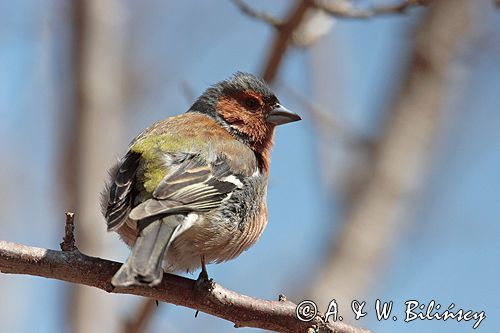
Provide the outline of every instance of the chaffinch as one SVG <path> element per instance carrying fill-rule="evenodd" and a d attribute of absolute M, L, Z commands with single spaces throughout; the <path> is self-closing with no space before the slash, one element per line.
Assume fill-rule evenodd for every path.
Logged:
<path fill-rule="evenodd" d="M 146 285 L 153 286 L 161 282 L 163 271 L 192 271 L 201 266 L 206 275 L 205 263 L 219 263 L 236 257 L 256 242 L 267 223 L 266 195 L 270 158 L 275 126 L 300 120 L 299 116 L 283 107 L 269 87 L 254 75 L 239 72 L 229 79 L 211 86 L 200 96 L 186 113 L 157 122 L 137 136 L 132 142 L 127 153 L 110 171 L 111 180 L 106 186 L 102 199 L 103 213 L 107 221 L 108 230 L 117 232 L 125 243 L 132 247 L 131 254 L 111 280 L 114 286 Z"/>

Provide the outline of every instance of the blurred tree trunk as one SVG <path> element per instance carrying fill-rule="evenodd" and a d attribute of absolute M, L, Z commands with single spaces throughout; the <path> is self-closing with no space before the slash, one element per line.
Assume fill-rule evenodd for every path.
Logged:
<path fill-rule="evenodd" d="M 62 192 L 68 208 L 76 212 L 77 247 L 89 255 L 103 255 L 112 252 L 110 246 L 111 237 L 107 236 L 104 220 L 100 212 L 99 200 L 106 176 L 106 171 L 115 161 L 121 145 L 123 98 L 122 88 L 123 80 L 123 55 L 124 48 L 123 9 L 120 1 L 79 0 L 72 2 L 72 19 L 74 34 L 73 60 L 74 72 L 74 112 L 70 125 L 63 164 L 65 179 L 65 187 Z M 110 332 L 118 330 L 118 297 L 106 294 L 99 290 L 81 286 L 73 286 L 70 291 L 69 312 L 69 329 L 73 332 Z"/>
<path fill-rule="evenodd" d="M 334 297 L 341 308 L 350 308 L 350 304 L 353 299 L 363 299 L 375 283 L 396 238 L 400 234 L 404 219 L 409 217 L 409 209 L 417 194 L 432 152 L 432 145 L 439 132 L 441 119 L 445 110 L 443 105 L 448 94 L 446 78 L 460 42 L 469 28 L 471 0 L 442 0 L 434 3 L 427 9 L 416 33 L 413 54 L 398 98 L 389 114 L 381 139 L 376 143 L 370 165 L 371 169 L 360 191 L 356 191 L 345 218 L 345 223 L 335 239 L 330 254 L 312 284 L 307 296 L 317 301 L 320 307 L 325 306 Z M 318 71 L 314 74 L 319 82 L 323 82 L 322 74 L 326 71 Z"/>

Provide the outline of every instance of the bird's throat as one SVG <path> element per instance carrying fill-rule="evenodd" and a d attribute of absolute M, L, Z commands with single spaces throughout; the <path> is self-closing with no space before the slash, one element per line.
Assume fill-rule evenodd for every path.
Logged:
<path fill-rule="evenodd" d="M 271 152 L 274 142 L 274 127 L 268 129 L 266 135 L 262 136 L 261 140 L 251 143 L 252 149 L 256 156 L 259 163 L 259 167 L 263 173 L 268 174 L 269 170 L 270 162 L 270 156 Z"/>

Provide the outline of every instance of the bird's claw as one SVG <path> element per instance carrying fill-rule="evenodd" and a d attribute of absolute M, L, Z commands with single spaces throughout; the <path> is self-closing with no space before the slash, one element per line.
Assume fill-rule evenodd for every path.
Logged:
<path fill-rule="evenodd" d="M 214 285 L 213 279 L 209 278 L 208 273 L 206 268 L 204 256 L 202 256 L 201 261 L 201 271 L 197 279 L 195 284 L 195 288 L 200 291 L 206 290 L 210 292 L 213 288 L 213 283 Z"/>

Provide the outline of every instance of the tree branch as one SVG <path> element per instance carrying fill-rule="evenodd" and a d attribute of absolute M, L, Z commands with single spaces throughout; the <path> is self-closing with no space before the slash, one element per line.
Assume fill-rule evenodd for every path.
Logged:
<path fill-rule="evenodd" d="M 291 42 L 295 31 L 301 24 L 308 11 L 312 9 L 322 10 L 335 17 L 354 18 L 367 18 L 377 16 L 397 13 L 398 14 L 404 13 L 411 7 L 427 5 L 434 0 L 403 0 L 400 4 L 375 7 L 371 9 L 356 9 L 348 5 L 344 2 L 323 2 L 312 0 L 298 0 L 288 14 L 286 19 L 282 21 L 265 13 L 256 11 L 241 0 L 232 0 L 240 9 L 240 10 L 249 16 L 265 22 L 275 27 L 277 31 L 271 48 L 261 76 L 268 82 L 272 82 L 275 78 L 284 56 Z"/>
<path fill-rule="evenodd" d="M 269 56 L 266 57 L 267 61 L 262 72 L 262 76 L 265 81 L 272 82 L 275 78 L 279 67 L 282 61 L 284 55 L 287 50 L 294 31 L 299 26 L 308 9 L 314 5 L 314 0 L 299 0 L 296 4 L 290 11 L 286 20 L 277 33 L 275 39 L 271 48 Z"/>
<path fill-rule="evenodd" d="M 0 240 L 0 272 L 10 274 L 25 274 L 56 279 L 98 288 L 109 292 L 142 296 L 195 309 L 227 320 L 235 323 L 235 327 L 252 327 L 284 332 L 308 332 L 311 328 L 317 332 L 356 333 L 369 332 L 340 322 L 332 323 L 326 323 L 318 315 L 310 322 L 300 322 L 295 315 L 296 305 L 288 301 L 269 301 L 242 295 L 227 289 L 213 282 L 209 282 L 201 287 L 197 286 L 195 280 L 169 274 L 165 274 L 161 284 L 153 288 L 139 286 L 124 288 L 113 288 L 110 282 L 111 278 L 121 265 L 121 263 L 84 255 L 77 250 L 71 251 L 59 251 L 27 246 Z"/>
<path fill-rule="evenodd" d="M 283 21 L 269 14 L 255 9 L 248 5 L 242 0 L 231 0 L 240 10 L 242 12 L 251 17 L 266 23 L 272 26 L 277 29 L 281 29 L 285 23 Z"/>
<path fill-rule="evenodd" d="M 409 8 L 420 6 L 424 6 L 430 4 L 433 0 L 405 0 L 397 4 L 391 5 L 382 5 L 367 9 L 353 8 L 350 4 L 343 1 L 342 2 L 328 1 L 316 1 L 316 7 L 337 18 L 360 19 L 365 19 L 378 16 L 397 14 L 405 14 Z"/>
<path fill-rule="evenodd" d="M 442 0 L 436 2 L 424 13 L 423 20 L 417 29 L 412 53 L 404 79 L 400 85 L 399 96 L 389 111 L 387 120 L 368 164 L 370 168 L 359 187 L 359 174 L 353 174 L 356 179 L 355 187 L 350 190 L 350 200 L 343 225 L 332 240 L 333 245 L 327 258 L 310 284 L 314 288 L 306 294 L 320 304 L 328 300 L 327 295 L 334 294 L 340 307 L 348 305 L 351 301 L 366 294 L 376 282 L 376 277 L 385 266 L 387 258 L 392 252 L 395 241 L 407 226 L 406 221 L 410 220 L 413 204 L 420 191 L 433 155 L 433 147 L 442 127 L 442 120 L 446 110 L 446 101 L 450 89 L 448 76 L 463 42 L 470 32 L 474 1 L 465 0 Z"/>

